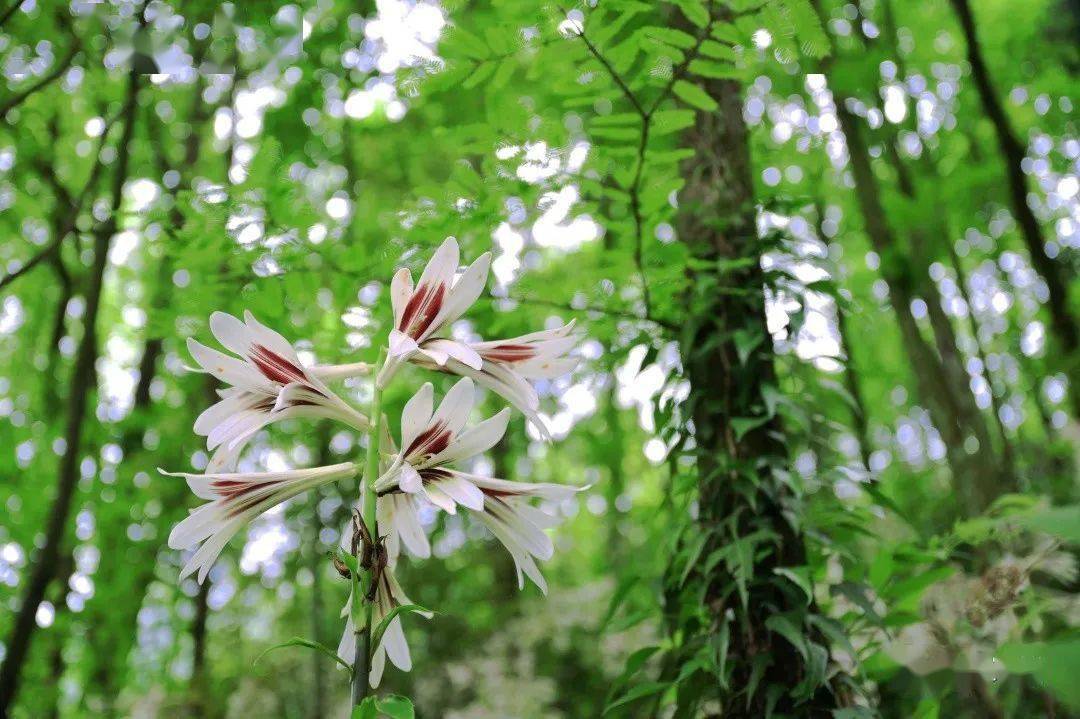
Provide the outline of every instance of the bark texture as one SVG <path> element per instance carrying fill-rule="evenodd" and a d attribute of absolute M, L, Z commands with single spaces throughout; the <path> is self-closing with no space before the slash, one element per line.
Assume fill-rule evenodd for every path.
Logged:
<path fill-rule="evenodd" d="M 690 402 L 696 446 L 700 509 L 694 533 L 707 536 L 701 557 L 734 543 L 751 543 L 749 582 L 727 561 L 705 566 L 690 573 L 702 589 L 707 609 L 705 618 L 684 616 L 669 599 L 669 626 L 681 635 L 686 650 L 726 643 L 730 680 L 715 688 L 680 685 L 680 712 L 693 712 L 695 703 L 714 697 L 721 703 L 723 717 L 762 717 L 770 706 L 783 716 L 822 716 L 842 704 L 827 684 L 811 682 L 799 698 L 799 687 L 811 674 L 801 649 L 772 629 L 769 619 L 779 615 L 801 617 L 809 610 L 778 583 L 760 579 L 776 576 L 773 569 L 806 565 L 804 539 L 789 518 L 798 515 L 795 498 L 783 476 L 786 454 L 781 423 L 775 415 L 745 432 L 736 428 L 739 420 L 768 417 L 764 389 L 775 384 L 772 344 L 766 326 L 764 307 L 765 278 L 758 261 L 763 248 L 757 234 L 747 131 L 743 118 L 741 88 L 735 80 L 712 80 L 705 88 L 720 107 L 712 113 L 699 112 L 683 143 L 695 152 L 682 168 L 686 184 L 679 197 L 678 234 L 697 261 L 688 275 L 688 308 L 682 348 L 686 374 L 691 384 Z M 813 629 L 796 619 L 797 630 L 812 638 Z M 754 694 L 746 691 L 757 675 L 761 679 Z M 747 264 L 729 262 L 754 258 Z"/>

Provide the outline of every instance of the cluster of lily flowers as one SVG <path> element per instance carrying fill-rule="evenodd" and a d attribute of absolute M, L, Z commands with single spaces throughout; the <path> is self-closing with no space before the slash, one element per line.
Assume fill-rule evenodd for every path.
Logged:
<path fill-rule="evenodd" d="M 533 499 L 564 500 L 582 488 L 556 484 L 507 481 L 461 471 L 455 466 L 492 448 L 505 434 L 511 411 L 509 407 L 470 428 L 466 426 L 474 404 L 476 383 L 498 394 L 523 413 L 545 439 L 550 438 L 538 414 L 539 396 L 529 380 L 554 379 L 573 370 L 578 360 L 568 355 L 578 343 L 572 324 L 500 341 L 462 342 L 449 337 L 449 329 L 479 297 L 486 284 L 491 258 L 487 252 L 459 273 L 459 248 L 451 237 L 436 250 L 415 286 L 407 267 L 396 272 L 390 286 L 394 323 L 383 365 L 373 382 L 384 389 L 405 363 L 461 377 L 435 408 L 435 388 L 428 382 L 403 406 L 399 450 L 389 436 L 380 439 L 380 477 L 361 480 L 374 483 L 378 529 L 385 543 L 387 563 L 375 591 L 372 620 L 377 624 L 397 606 L 412 605 L 393 573 L 403 548 L 415 557 L 429 557 L 432 550 L 418 513 L 427 503 L 453 515 L 461 508 L 486 526 L 512 555 L 521 589 L 527 577 L 546 593 L 546 583 L 535 562 L 551 558 L 554 546 L 544 530 L 557 523 L 556 518 L 527 503 Z M 318 486 L 363 474 L 362 463 L 346 462 L 323 467 L 273 472 L 237 472 L 237 462 L 245 446 L 263 427 L 290 418 L 330 418 L 363 433 L 371 430 L 372 420 L 330 390 L 327 381 L 371 374 L 369 364 L 305 366 L 290 342 L 245 311 L 244 320 L 218 311 L 210 317 L 210 330 L 230 355 L 189 339 L 188 347 L 200 369 L 228 385 L 218 393 L 222 399 L 199 415 L 193 427 L 213 454 L 204 473 L 162 473 L 185 478 L 195 495 L 207 501 L 171 530 L 169 546 L 175 549 L 194 549 L 179 578 L 195 574 L 201 584 L 228 541 L 258 516 L 282 502 Z M 370 684 L 377 687 L 387 659 L 406 672 L 412 664 L 399 615 L 390 622 L 371 658 Z M 338 655 L 351 664 L 356 657 L 351 613 L 344 611 L 347 620 Z"/>

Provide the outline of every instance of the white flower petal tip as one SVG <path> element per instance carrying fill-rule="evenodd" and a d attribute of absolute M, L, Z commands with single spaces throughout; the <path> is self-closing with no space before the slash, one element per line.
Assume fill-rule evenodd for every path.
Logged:
<path fill-rule="evenodd" d="M 195 425 L 195 432 L 208 438 L 207 448 L 225 447 L 226 453 L 214 469 L 233 465 L 249 439 L 263 427 L 273 422 L 293 417 L 322 417 L 334 419 L 361 431 L 367 427 L 367 419 L 327 388 L 318 375 L 304 367 L 291 344 L 281 335 L 257 321 L 249 311 L 244 313 L 245 322 L 224 312 L 214 312 L 210 318 L 211 332 L 232 355 L 208 347 L 191 338 L 186 342 L 190 353 L 200 367 L 229 386 L 219 393 L 223 399 L 199 415 Z"/>
<path fill-rule="evenodd" d="M 262 513 L 284 501 L 320 485 L 355 475 L 358 469 L 356 464 L 347 462 L 323 467 L 275 472 L 239 473 L 164 473 L 185 477 L 196 495 L 209 501 L 194 510 L 171 530 L 168 542 L 172 549 L 184 549 L 200 545 L 184 569 L 183 578 L 200 567 L 199 579 L 200 583 L 226 544 L 240 529 Z"/>
<path fill-rule="evenodd" d="M 317 365 L 310 368 L 309 372 L 320 379 L 325 380 L 346 379 L 370 375 L 373 368 L 371 364 L 362 362 L 357 363 L 334 365 Z"/>
<path fill-rule="evenodd" d="M 379 645 L 373 648 L 369 676 L 369 684 L 376 688 L 381 681 L 387 659 L 401 671 L 410 671 L 412 666 L 411 657 L 403 627 L 402 614 L 390 621 Z M 386 568 L 382 580 L 378 584 L 372 608 L 372 621 L 377 625 L 398 606 L 408 605 L 413 603 L 403 591 L 393 572 L 393 561 Z M 337 656 L 351 664 L 355 658 L 355 629 L 349 611 L 352 596 L 343 609 L 343 615 L 347 617 L 344 632 L 338 646 Z M 431 613 L 417 612 L 430 619 Z"/>
<path fill-rule="evenodd" d="M 394 326 L 389 343 L 389 356 L 404 361 L 411 360 L 420 364 L 431 363 L 435 368 L 452 371 L 446 367 L 453 360 L 479 371 L 483 360 L 470 346 L 445 338 L 445 329 L 465 313 L 479 298 L 486 286 L 492 259 L 490 251 L 483 253 L 459 274 L 460 251 L 455 238 L 447 238 L 432 255 L 414 288 L 410 272 L 403 268 L 398 270 L 391 281 L 391 301 L 394 313 Z M 378 384 L 383 388 L 389 381 L 389 371 Z"/>

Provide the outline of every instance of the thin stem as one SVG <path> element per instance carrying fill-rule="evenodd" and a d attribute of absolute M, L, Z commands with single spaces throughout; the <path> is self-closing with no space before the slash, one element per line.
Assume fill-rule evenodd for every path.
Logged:
<path fill-rule="evenodd" d="M 710 3 L 710 22 L 697 35 L 695 45 L 678 67 L 673 68 L 671 76 L 661 92 L 647 109 L 603 54 L 587 37 L 583 24 L 578 23 L 577 34 L 592 56 L 600 63 L 641 118 L 640 130 L 633 178 L 627 191 L 634 225 L 634 237 L 633 260 L 640 280 L 645 318 L 652 320 L 653 315 L 652 300 L 644 259 L 644 220 L 641 209 L 640 195 L 652 120 L 655 114 L 670 95 L 676 82 L 685 75 L 691 62 L 696 58 L 703 43 L 709 36 L 713 21 Z"/>
<path fill-rule="evenodd" d="M 376 506 L 377 498 L 373 484 L 379 475 L 379 447 L 382 430 L 382 413 L 381 409 L 382 389 L 375 381 L 371 403 L 366 466 L 363 484 L 364 497 L 363 506 L 363 520 L 374 543 L 379 541 Z M 369 679 L 369 662 L 372 648 L 370 644 L 373 615 L 373 604 L 364 597 L 354 596 L 352 601 L 365 601 L 365 621 L 362 627 L 355 627 L 355 647 L 354 670 L 352 680 L 352 704 L 357 707 L 370 692 Z M 375 579 L 373 570 L 368 568 L 366 581 L 361 585 L 372 589 L 371 584 Z M 380 354 L 376 371 L 372 374 L 376 377 L 384 364 L 385 348 Z"/>

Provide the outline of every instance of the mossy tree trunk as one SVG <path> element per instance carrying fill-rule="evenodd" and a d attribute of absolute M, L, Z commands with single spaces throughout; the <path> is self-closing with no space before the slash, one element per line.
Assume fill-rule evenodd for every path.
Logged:
<path fill-rule="evenodd" d="M 822 619 L 803 591 L 775 570 L 803 571 L 808 557 L 799 525 L 799 498 L 788 480 L 784 428 L 766 396 L 776 383 L 772 343 L 765 323 L 765 276 L 758 261 L 766 244 L 758 237 L 747 128 L 743 118 L 741 84 L 732 80 L 711 80 L 704 86 L 719 108 L 712 112 L 698 112 L 695 125 L 685 134 L 685 142 L 695 153 L 682 167 L 686 183 L 679 197 L 678 235 L 693 255 L 694 269 L 688 271 L 687 308 L 681 350 L 691 389 L 689 398 L 699 495 L 697 522 L 684 536 L 682 546 L 694 549 L 679 552 L 668 578 L 668 618 L 670 631 L 681 643 L 679 665 L 705 658 L 714 662 L 712 673 L 699 672 L 680 684 L 678 716 L 693 716 L 710 702 L 718 702 L 723 717 L 763 717 L 771 710 L 787 716 L 822 716 L 845 703 L 824 678 L 828 654 L 814 625 Z M 695 602 L 702 611 L 686 611 Z"/>

